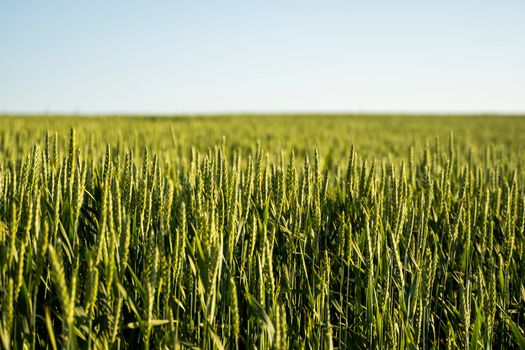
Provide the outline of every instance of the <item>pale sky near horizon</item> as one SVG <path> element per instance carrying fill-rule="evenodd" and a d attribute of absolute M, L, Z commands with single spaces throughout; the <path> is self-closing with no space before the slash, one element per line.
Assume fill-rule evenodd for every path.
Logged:
<path fill-rule="evenodd" d="M 28 1 L 0 0 L 0 112 L 127 113 L 312 112 L 525 112 L 525 1 L 374 1 L 225 1 Z"/>

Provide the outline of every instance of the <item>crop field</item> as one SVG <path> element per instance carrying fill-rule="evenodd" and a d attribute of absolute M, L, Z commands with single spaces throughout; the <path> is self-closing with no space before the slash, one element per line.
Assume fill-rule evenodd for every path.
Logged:
<path fill-rule="evenodd" d="M 5 349 L 64 348 L 154 349 L 163 348 L 236 349 L 525 349 L 525 118 L 521 117 L 311 116 L 238 116 L 159 118 L 117 117 L 0 117 L 0 341 Z"/>

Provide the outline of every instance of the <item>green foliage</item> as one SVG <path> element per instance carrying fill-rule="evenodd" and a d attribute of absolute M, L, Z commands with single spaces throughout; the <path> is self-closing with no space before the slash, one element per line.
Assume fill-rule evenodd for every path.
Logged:
<path fill-rule="evenodd" d="M 312 349 L 353 348 L 523 348 L 525 323 L 525 173 L 521 164 L 520 145 L 525 143 L 525 120 L 521 118 L 312 117 L 300 117 L 140 119 L 56 118 L 40 119 L 0 118 L 0 327 L 0 340 L 4 348 L 238 348 Z"/>

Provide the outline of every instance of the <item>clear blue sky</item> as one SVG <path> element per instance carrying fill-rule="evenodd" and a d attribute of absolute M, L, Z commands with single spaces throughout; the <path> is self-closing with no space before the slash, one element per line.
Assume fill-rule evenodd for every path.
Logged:
<path fill-rule="evenodd" d="M 285 1 L 192 1 L 33 1 L 1 0 L 0 5 L 0 112 L 131 112 L 171 113 L 298 111 L 336 111 L 525 112 L 525 1 L 488 0 L 484 1 Z"/>

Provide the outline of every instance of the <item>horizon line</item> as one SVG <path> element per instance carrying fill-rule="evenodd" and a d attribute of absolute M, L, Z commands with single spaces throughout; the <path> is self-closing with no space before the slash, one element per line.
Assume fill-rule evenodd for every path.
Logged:
<path fill-rule="evenodd" d="M 414 111 L 386 110 L 368 111 L 346 110 L 336 111 L 310 110 L 306 111 L 298 110 L 287 110 L 281 111 L 277 110 L 259 111 L 180 111 L 167 112 L 169 111 L 158 112 L 154 111 L 6 111 L 0 110 L 0 117 L 107 117 L 177 117 L 230 116 L 321 116 L 342 116 L 346 115 L 351 116 L 444 116 L 506 116 L 525 117 L 525 111 L 499 111 L 483 110 L 461 111 L 454 110 L 446 111 Z"/>

